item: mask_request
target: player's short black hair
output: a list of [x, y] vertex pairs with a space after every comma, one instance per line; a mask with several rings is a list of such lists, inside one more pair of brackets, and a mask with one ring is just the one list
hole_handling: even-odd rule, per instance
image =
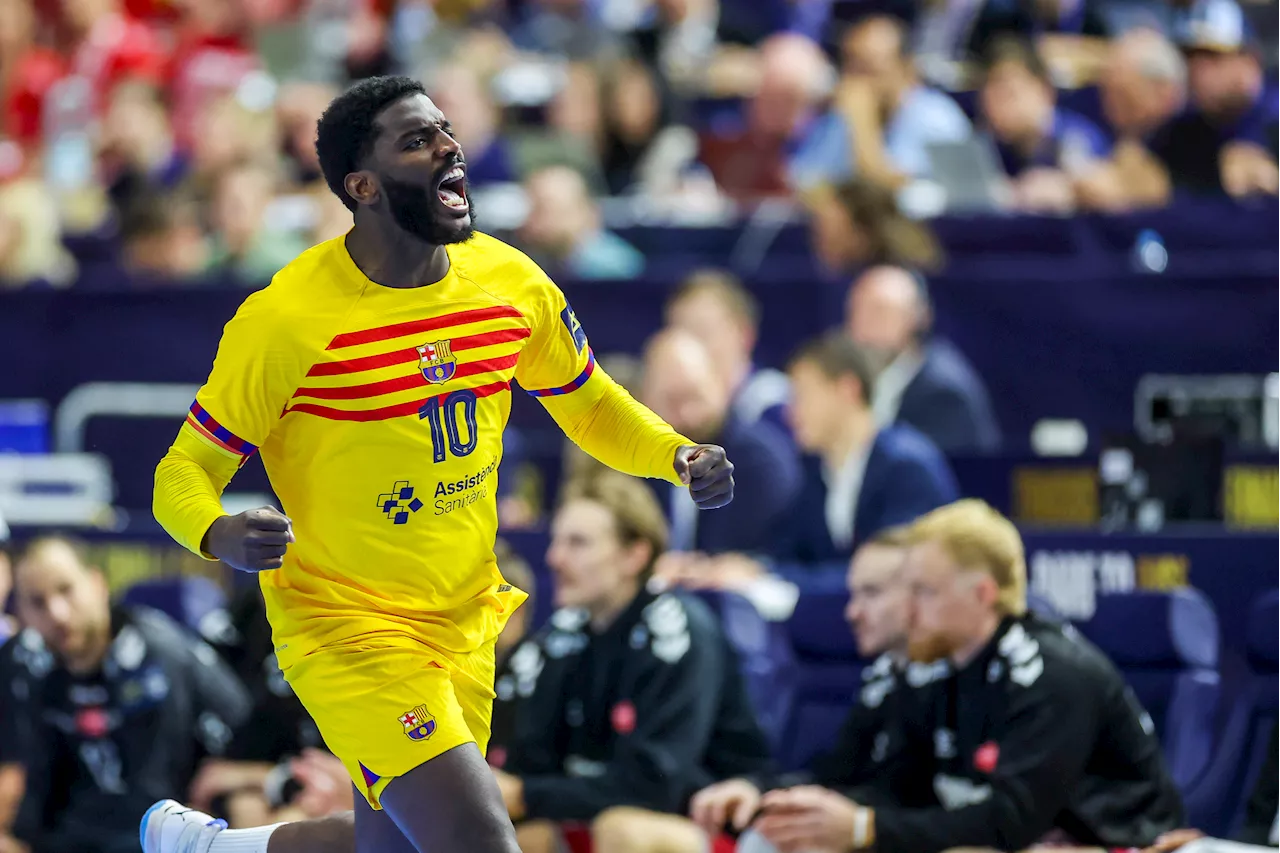
[[331, 191], [353, 212], [358, 204], [347, 192], [344, 185], [346, 175], [359, 169], [359, 165], [369, 154], [378, 131], [374, 123], [378, 114], [389, 105], [407, 96], [425, 93], [425, 88], [419, 81], [403, 76], [381, 76], [366, 78], [358, 81], [332, 101], [317, 123], [316, 150], [323, 175]]

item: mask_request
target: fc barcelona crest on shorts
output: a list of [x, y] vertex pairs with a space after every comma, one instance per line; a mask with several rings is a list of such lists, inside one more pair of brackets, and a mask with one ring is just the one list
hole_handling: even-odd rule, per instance
[[420, 357], [419, 366], [424, 377], [430, 384], [442, 384], [452, 378], [456, 372], [457, 362], [451, 351], [451, 340], [446, 340], [428, 343], [416, 347]]
[[435, 718], [430, 714], [424, 705], [420, 705], [398, 718], [404, 728], [406, 736], [414, 741], [423, 741], [427, 739], [434, 733], [436, 726]]

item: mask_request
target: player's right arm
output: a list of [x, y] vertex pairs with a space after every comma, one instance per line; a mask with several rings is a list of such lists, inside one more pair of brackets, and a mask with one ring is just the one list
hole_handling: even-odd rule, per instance
[[199, 392], [172, 447], [157, 467], [152, 509], [157, 520], [178, 543], [207, 559], [221, 559], [240, 570], [253, 571], [280, 567], [287, 542], [292, 541], [289, 520], [276, 510], [264, 507], [229, 517], [222, 508], [221, 494], [238, 469], [267, 437], [279, 419], [303, 372], [299, 348], [269, 290], [250, 295], [224, 330], [212, 372]]

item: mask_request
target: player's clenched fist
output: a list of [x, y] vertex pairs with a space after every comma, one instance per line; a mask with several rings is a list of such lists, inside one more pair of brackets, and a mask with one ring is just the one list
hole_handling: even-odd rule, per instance
[[202, 549], [238, 570], [252, 572], [281, 568], [288, 543], [295, 542], [290, 519], [274, 508], [264, 507], [246, 511], [234, 516], [224, 516], [213, 523], [206, 534]]
[[723, 507], [732, 501], [734, 488], [733, 464], [728, 460], [724, 448], [714, 445], [684, 445], [675, 452], [674, 468], [682, 483], [689, 487], [690, 494], [699, 509], [713, 509]]
[[732, 828], [739, 832], [746, 829], [753, 819], [760, 806], [762, 794], [752, 783], [743, 779], [730, 779], [710, 786], [697, 793], [690, 803], [690, 817], [711, 835], [718, 834], [731, 822]]

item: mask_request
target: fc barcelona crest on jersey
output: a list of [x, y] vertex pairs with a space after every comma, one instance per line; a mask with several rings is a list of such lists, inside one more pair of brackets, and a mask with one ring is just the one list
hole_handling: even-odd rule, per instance
[[436, 721], [424, 705], [419, 705], [399, 718], [407, 737], [414, 741], [422, 741], [428, 739], [434, 732], [436, 728]]
[[446, 339], [441, 341], [426, 343], [416, 348], [420, 355], [419, 366], [424, 377], [430, 384], [442, 384], [452, 378], [456, 372], [457, 362], [451, 351], [451, 341]]

